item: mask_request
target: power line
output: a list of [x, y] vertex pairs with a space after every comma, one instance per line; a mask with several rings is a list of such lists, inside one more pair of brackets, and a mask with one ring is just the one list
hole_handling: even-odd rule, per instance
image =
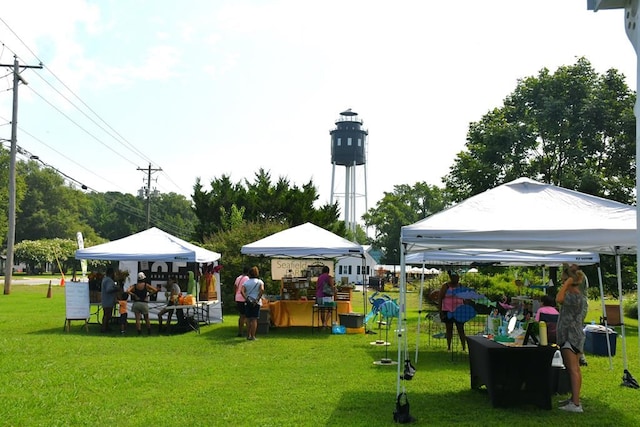
[[[47, 71], [76, 99], [98, 120], [106, 126], [103, 126], [85, 112], [40, 74], [36, 74], [40, 79], [67, 102], [110, 137], [139, 156], [152, 163], [148, 157], [119, 133], [85, 102], [47, 66], [43, 65], [39, 57], [1, 17], [0, 20], [20, 42], [40, 63], [39, 68], [43, 68]], [[95, 140], [125, 160], [134, 163], [111, 148], [99, 138], [57, 107], [50, 101], [33, 88], [29, 87], [32, 92], [64, 117]], [[32, 154], [22, 148], [21, 149], [30, 160], [37, 160], [68, 180], [77, 184], [83, 189], [89, 189], [97, 193], [97, 191], [53, 166], [42, 161], [39, 156]], [[112, 182], [98, 175], [92, 170], [87, 169], [84, 165], [78, 163], [49, 145], [21, 127], [20, 130], [37, 141], [76, 165], [109, 183], [118, 187]], [[140, 212], [129, 206], [125, 206], [120, 200], [116, 204], [124, 206], [122, 210], [140, 217]], [[180, 230], [162, 221], [154, 215], [154, 221], [162, 224], [166, 229], [171, 229], [179, 234], [183, 234]], [[179, 185], [172, 180], [170, 176], [159, 169], [163, 174], [176, 188], [181, 189]], [[150, 223], [151, 217], [149, 210], [150, 202], [149, 200], [147, 211], [147, 227]], [[13, 53], [11, 49], [2, 42], [2, 53], [6, 49]], [[19, 57], [15, 52], [14, 57]], [[5, 77], [11, 74], [10, 71]]]
[[[80, 168], [90, 173], [96, 177], [116, 187], [120, 187], [118, 185], [110, 181], [106, 178], [100, 175], [96, 174], [93, 170], [88, 168], [84, 165], [75, 161], [63, 153], [57, 150], [34, 135], [22, 128], [23, 127], [18, 126], [18, 129], [46, 147]], [[22, 147], [17, 147], [21, 150], [27, 153], [31, 156], [33, 155], [29, 151]], [[4, 119], [1, 115], [0, 119]], [[92, 190], [97, 192], [97, 190]], [[53, 166], [49, 164], [49, 166]]]
[[115, 150], [106, 143], [101, 140], [96, 136], [83, 127], [62, 111], [52, 103], [35, 91], [33, 90], [31, 91], [35, 94], [66, 118], [84, 132], [98, 142], [120, 157], [124, 160], [134, 165], [136, 164], [122, 154]]
[[147, 219], [148, 224], [153, 223], [159, 226], [164, 230], [172, 234], [185, 239], [191, 236], [182, 230], [167, 222], [166, 222], [156, 215], [151, 215], [149, 220], [146, 216], [144, 210], [126, 203], [121, 199], [117, 198], [113, 192], [100, 192], [86, 185], [49, 164], [45, 162], [37, 156], [19, 146], [17, 146], [17, 153], [27, 160], [37, 161], [44, 166], [49, 168], [66, 178], [70, 181], [79, 185], [82, 190], [88, 190], [94, 193], [103, 195], [108, 202], [113, 202], [112, 207], [123, 212], [142, 220]]
[[[58, 94], [89, 120], [117, 142], [136, 154], [149, 163], [155, 163], [134, 145], [118, 132], [84, 101], [66, 84], [48, 67], [43, 65], [43, 68], [47, 71], [94, 116], [110, 130], [108, 130], [87, 114], [43, 77], [39, 75], [39, 78], [53, 89]], [[33, 89], [31, 89], [33, 92], [66, 118], [72, 123], [91, 136], [97, 141], [121, 157], [125, 158], [115, 151], [60, 110]], [[30, 53], [42, 64], [42, 62], [38, 56], [1, 17], [0, 20]], [[182, 190], [180, 186], [167, 174], [162, 174], [177, 188]], [[12, 50], [7, 47], [10, 52]], [[129, 159], [125, 159], [130, 162]]]

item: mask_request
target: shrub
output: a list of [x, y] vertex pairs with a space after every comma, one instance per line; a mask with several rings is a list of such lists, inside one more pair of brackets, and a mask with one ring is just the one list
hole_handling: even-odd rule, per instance
[[600, 298], [600, 289], [597, 287], [589, 287], [587, 291], [587, 296], [589, 300], [599, 300]]
[[638, 315], [638, 303], [637, 294], [633, 294], [633, 295], [626, 297], [624, 301], [623, 307], [623, 311], [625, 316], [630, 318], [637, 319]]

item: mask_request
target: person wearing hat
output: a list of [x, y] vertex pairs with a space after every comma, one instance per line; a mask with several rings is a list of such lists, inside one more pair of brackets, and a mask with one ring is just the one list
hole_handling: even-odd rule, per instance
[[149, 318], [148, 297], [150, 293], [157, 293], [159, 290], [146, 283], [146, 276], [144, 272], [138, 272], [138, 282], [129, 288], [127, 292], [133, 300], [132, 311], [135, 315], [136, 323], [136, 328], [139, 336], [141, 333], [141, 317], [144, 317], [148, 332], [148, 335], [151, 335], [151, 327]]
[[455, 322], [463, 351], [466, 351], [466, 337], [464, 329], [464, 323], [456, 321], [453, 314], [456, 309], [464, 303], [463, 299], [456, 296], [456, 290], [459, 286], [459, 274], [455, 271], [449, 271], [450, 280], [442, 285], [439, 296], [439, 302], [440, 318], [443, 323], [445, 323], [447, 344], [448, 351], [451, 351], [452, 338], [453, 334], [453, 326]]

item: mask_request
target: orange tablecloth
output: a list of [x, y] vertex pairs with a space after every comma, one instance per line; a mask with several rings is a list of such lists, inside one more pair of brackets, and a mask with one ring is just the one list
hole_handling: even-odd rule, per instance
[[[312, 316], [314, 301], [281, 300], [269, 303], [271, 321], [273, 325], [278, 327], [301, 326], [312, 326]], [[337, 314], [352, 313], [352, 307], [350, 301], [337, 301]]]

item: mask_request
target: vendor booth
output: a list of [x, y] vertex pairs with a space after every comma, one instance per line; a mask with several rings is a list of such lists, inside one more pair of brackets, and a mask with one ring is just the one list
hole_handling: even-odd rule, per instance
[[[507, 251], [537, 250], [562, 252], [573, 251], [586, 251], [616, 255], [620, 296], [622, 293], [620, 277], [619, 254], [636, 252], [636, 209], [632, 206], [548, 184], [540, 183], [527, 178], [520, 178], [474, 196], [450, 208], [401, 229], [401, 269], [405, 266], [407, 256], [413, 253], [490, 248]], [[406, 285], [403, 280], [400, 285], [401, 301], [406, 300]], [[398, 347], [398, 359], [403, 358], [407, 348]], [[397, 386], [398, 395], [401, 388], [401, 377], [399, 371]], [[622, 325], [623, 338], [622, 343], [624, 348], [624, 325]], [[401, 307], [405, 310], [404, 302]]]
[[[118, 271], [126, 272], [127, 277], [122, 279], [122, 283], [126, 288], [134, 283], [139, 271], [144, 271], [150, 285], [154, 287], [165, 286], [169, 279], [175, 280], [180, 286], [184, 294], [193, 294], [193, 304], [185, 304], [182, 308], [187, 316], [191, 316], [200, 322], [206, 323], [222, 320], [219, 276], [215, 267], [221, 255], [175, 237], [154, 227], [127, 237], [76, 251], [76, 259], [88, 259], [112, 261], [119, 261]], [[159, 292], [156, 298], [149, 302], [150, 319], [157, 319], [157, 312], [165, 306], [164, 292]], [[93, 306], [92, 316], [100, 317], [100, 302], [91, 302], [87, 299], [87, 304]], [[72, 286], [90, 287], [88, 282], [81, 282]], [[133, 317], [130, 311], [129, 318]]]
[[[314, 321], [314, 308], [319, 304], [315, 300], [315, 288], [314, 279], [320, 271], [313, 270], [328, 264], [332, 271], [333, 262], [327, 261], [348, 257], [360, 257], [364, 262], [364, 251], [361, 245], [349, 241], [311, 223], [306, 223], [301, 225], [287, 229], [252, 243], [245, 245], [240, 249], [242, 254], [252, 256], [263, 256], [279, 259], [305, 259], [309, 260], [304, 269], [297, 267], [281, 277], [272, 277], [281, 280], [281, 291], [280, 300], [269, 302], [269, 308], [271, 312], [271, 322], [276, 326], [312, 326]], [[352, 311], [350, 291], [346, 288], [337, 294], [333, 306], [332, 314], [336, 319], [338, 314], [346, 314]]]
[[[495, 267], [521, 266], [558, 267], [565, 263], [581, 265], [581, 266], [599, 264], [600, 260], [599, 254], [595, 253], [579, 251], [562, 252], [556, 251], [528, 250], [476, 249], [463, 248], [459, 249], [439, 250], [429, 250], [406, 254], [405, 259], [405, 264], [421, 264], [424, 270], [426, 266], [455, 266], [488, 265]], [[513, 296], [515, 303], [527, 307], [531, 312], [535, 312], [539, 307], [539, 301], [523, 295]], [[530, 284], [530, 288], [539, 290], [546, 293], [549, 287], [543, 268], [543, 274], [538, 285]], [[418, 322], [415, 360], [417, 363], [421, 321], [419, 317]], [[420, 312], [423, 306], [424, 274], [420, 286]]]

